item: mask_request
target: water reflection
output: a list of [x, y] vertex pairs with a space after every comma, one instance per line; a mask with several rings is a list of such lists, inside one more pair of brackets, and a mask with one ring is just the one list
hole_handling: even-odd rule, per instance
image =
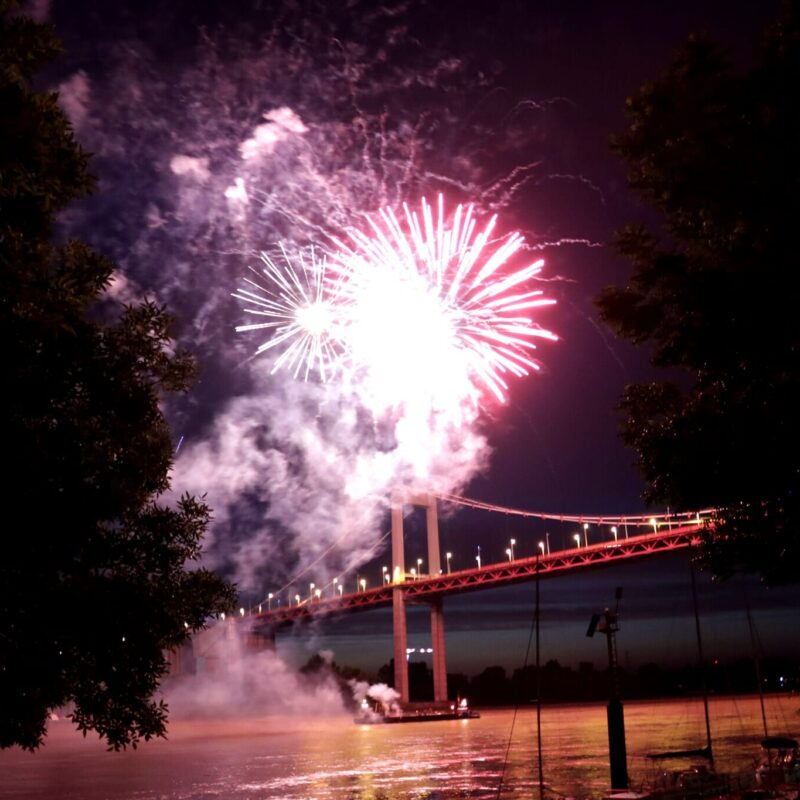
[[[56, 798], [90, 800], [262, 800], [450, 800], [454, 798], [495, 798], [503, 775], [502, 797], [538, 797], [534, 712], [528, 708], [519, 713], [510, 747], [512, 711], [485, 710], [480, 719], [380, 726], [357, 726], [347, 717], [320, 719], [277, 718], [173, 723], [169, 740], [148, 743], [135, 752], [107, 753], [100, 742], [83, 739], [64, 722], [53, 724], [46, 747], [37, 755], [8, 750], [0, 754], [0, 799], [37, 800]], [[608, 786], [607, 740], [603, 705], [546, 707], [542, 713], [546, 785], [560, 794], [581, 797], [602, 795]], [[630, 774], [635, 785], [657, 769], [643, 757], [646, 752], [693, 747], [703, 744], [704, 727], [701, 702], [628, 703], [626, 706]], [[749, 770], [758, 751], [760, 715], [756, 698], [723, 698], [711, 702], [718, 770]], [[788, 731], [798, 728], [800, 699], [769, 699], [768, 710], [773, 731]]]

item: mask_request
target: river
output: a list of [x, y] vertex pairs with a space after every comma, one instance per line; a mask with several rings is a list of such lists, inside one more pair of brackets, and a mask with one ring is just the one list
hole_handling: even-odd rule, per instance
[[[502, 798], [538, 798], [534, 709], [527, 707], [516, 712], [508, 709], [485, 710], [479, 719], [397, 725], [357, 726], [348, 717], [306, 718], [269, 717], [231, 720], [174, 721], [168, 739], [144, 743], [136, 751], [108, 752], [96, 738], [84, 739], [64, 720], [51, 723], [45, 746], [35, 754], [14, 750], [0, 752], [0, 798], [19, 800], [262, 800], [435, 800], [497, 797], [502, 778]], [[542, 720], [545, 783], [557, 793], [582, 797], [601, 796], [608, 787], [607, 746], [604, 705], [544, 706]], [[634, 788], [658, 771], [643, 757], [646, 752], [701, 746], [705, 735], [701, 701], [629, 702], [625, 707], [629, 768]], [[711, 714], [718, 770], [749, 770], [758, 754], [762, 728], [758, 699], [754, 697], [711, 699]], [[770, 732], [800, 733], [800, 698], [783, 696], [766, 698]]]

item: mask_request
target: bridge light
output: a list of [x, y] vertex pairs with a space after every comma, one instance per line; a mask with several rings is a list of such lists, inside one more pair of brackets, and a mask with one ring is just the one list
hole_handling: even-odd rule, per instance
[[273, 593], [269, 593], [268, 596], [268, 610], [271, 611], [271, 606], [272, 600], [274, 596]]
[[510, 563], [513, 559], [513, 554], [512, 549], [508, 548], [505, 551], [508, 557]]
[[657, 522], [655, 518], [653, 517], [654, 518], [650, 518], [649, 523], [653, 528], [653, 532], [657, 534]]
[[296, 593], [295, 598], [296, 603], [299, 607], [301, 599], [299, 594], [297, 594]]
[[584, 543], [588, 548], [588, 530], [589, 526], [588, 522], [583, 524], [584, 538]]
[[542, 556], [546, 555], [545, 554], [545, 542], [543, 541], [538, 541], [538, 546], [541, 551]]
[[579, 533], [575, 533], [573, 537], [576, 543], [576, 548], [580, 548], [580, 542], [581, 538]]
[[419, 576], [421, 577], [422, 575], [422, 567], [423, 559], [418, 557], [417, 562], [417, 571]]
[[309, 601], [312, 597], [314, 592], [315, 587], [315, 583], [311, 582], [309, 585]]
[[226, 616], [225, 612], [223, 612], [220, 614], [220, 618], [223, 622], [225, 620]]
[[239, 612], [241, 617], [244, 617], [245, 615], [245, 609], [242, 607], [240, 607]]
[[411, 568], [410, 570], [410, 574], [412, 578], [412, 580], [416, 580], [417, 576], [417, 572], [415, 568]]
[[447, 551], [446, 556], [446, 564], [447, 572], [449, 575], [451, 571], [451, 567], [450, 560], [451, 562], [452, 553]]
[[511, 557], [510, 555], [512, 562], [514, 559], [514, 547], [516, 544], [516, 539], [512, 538], [510, 540], [510, 547]]
[[343, 593], [343, 584], [339, 584], [337, 588], [340, 596], [341, 597]]
[[319, 600], [321, 597], [321, 589], [317, 588], [314, 593], [316, 599]]
[[366, 579], [362, 578], [361, 580], [360, 578], [359, 584], [361, 588], [362, 592], [366, 590]]
[[389, 581], [388, 567], [383, 565], [382, 570], [382, 582], [384, 583], [388, 583]]

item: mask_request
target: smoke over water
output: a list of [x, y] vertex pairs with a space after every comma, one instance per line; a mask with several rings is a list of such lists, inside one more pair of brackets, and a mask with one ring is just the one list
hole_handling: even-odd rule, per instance
[[330, 716], [345, 714], [345, 708], [338, 684], [330, 673], [324, 672], [312, 677], [301, 675], [284, 663], [274, 651], [247, 652], [241, 632], [234, 625], [222, 623], [208, 629], [193, 638], [194, 655], [202, 665], [197, 672], [174, 679], [163, 687], [172, 718], [179, 719], [251, 717], [289, 713], [302, 716]]
[[[477, 213], [505, 208], [535, 172], [520, 160], [521, 114], [509, 108], [498, 127], [496, 109], [480, 105], [493, 88], [487, 78], [458, 55], [426, 48], [410, 28], [422, 24], [415, 5], [354, 4], [347, 19], [332, 17], [326, 3], [254, 5], [246, 30], [237, 22], [185, 29], [174, 43], [158, 37], [160, 11], [153, 10], [151, 35], [142, 40], [120, 20], [107, 41], [91, 44], [102, 55], [94, 60], [69, 39], [73, 69], [60, 83], [62, 105], [70, 116], [100, 178], [100, 193], [68, 212], [63, 224], [113, 258], [122, 270], [110, 293], [123, 300], [150, 295], [167, 304], [180, 320], [179, 341], [198, 355], [202, 380], [189, 397], [172, 400], [166, 410], [182, 443], [174, 469], [173, 490], [205, 494], [215, 516], [205, 552], [208, 564], [221, 569], [251, 596], [261, 596], [325, 554], [313, 575], [320, 583], [369, 559], [382, 535], [388, 497], [398, 489], [457, 492], [488, 464], [489, 450], [477, 404], [467, 404], [457, 423], [441, 414], [408, 414], [402, 403], [376, 412], [346, 383], [300, 382], [284, 371], [271, 375], [269, 359], [251, 357], [261, 338], [233, 332], [244, 316], [231, 293], [262, 250], [279, 260], [281, 244], [291, 253], [330, 247], [331, 238], [364, 227], [366, 217], [381, 207], [444, 191], [449, 205], [474, 200]], [[502, 172], [477, 157], [489, 141], [505, 166]]]

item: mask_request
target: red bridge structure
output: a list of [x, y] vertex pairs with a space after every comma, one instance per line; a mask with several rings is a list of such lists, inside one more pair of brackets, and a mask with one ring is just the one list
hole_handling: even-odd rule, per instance
[[[534, 557], [514, 558], [513, 550], [507, 550], [508, 561], [482, 566], [479, 558], [477, 568], [450, 571], [449, 553], [446, 572], [441, 569], [436, 496], [428, 494], [395, 499], [392, 506], [392, 569], [381, 586], [351, 593], [323, 597], [319, 591], [302, 600], [297, 596], [296, 604], [258, 610], [248, 616], [251, 635], [273, 639], [277, 629], [304, 621], [391, 605], [393, 609], [395, 688], [404, 703], [409, 703], [406, 607], [408, 603], [427, 604], [430, 608], [435, 702], [447, 702], [447, 678], [443, 602], [446, 596], [543, 578], [632, 558], [639, 558], [669, 552], [699, 544], [701, 533], [709, 523], [711, 510], [678, 515], [660, 515], [653, 517], [569, 517], [503, 510], [509, 512], [584, 524], [584, 532], [590, 523], [608, 526], [614, 537], [609, 540], [589, 545], [586, 536], [582, 546], [579, 533], [575, 535], [577, 547], [551, 552], [544, 542], [539, 542], [539, 551]], [[403, 510], [406, 505], [425, 507], [426, 513], [429, 574], [421, 575], [414, 570], [406, 573], [403, 531]], [[648, 532], [627, 536], [628, 525], [646, 526]], [[470, 506], [499, 510], [469, 501]]]

